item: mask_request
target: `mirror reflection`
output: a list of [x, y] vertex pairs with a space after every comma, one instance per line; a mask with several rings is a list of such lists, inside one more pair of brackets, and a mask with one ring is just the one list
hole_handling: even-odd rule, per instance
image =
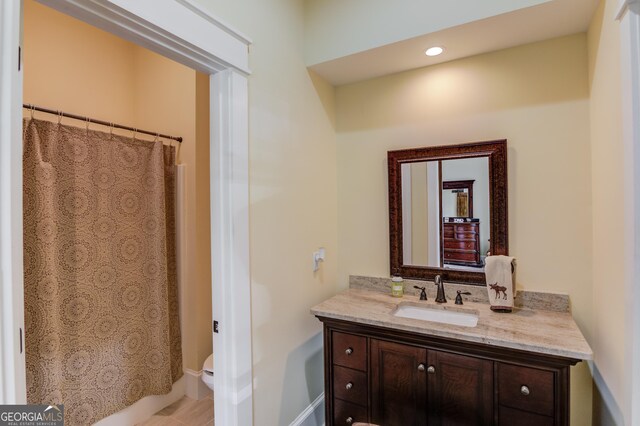
[[482, 272], [485, 258], [489, 252], [490, 240], [489, 159], [485, 156], [479, 157], [405, 163], [401, 164], [403, 257], [403, 265], [431, 267]]

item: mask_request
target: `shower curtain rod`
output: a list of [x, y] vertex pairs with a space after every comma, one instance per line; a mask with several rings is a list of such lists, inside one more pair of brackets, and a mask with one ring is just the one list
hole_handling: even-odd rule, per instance
[[77, 115], [41, 107], [30, 104], [23, 104], [23, 108], [46, 113], [74, 119], [84, 121], [88, 123], [94, 123], [114, 128], [122, 129], [139, 133], [155, 136], [161, 138], [175, 140], [180, 143], [182, 143], [183, 138], [181, 137], [172, 136], [143, 130], [136, 128], [105, 121]]

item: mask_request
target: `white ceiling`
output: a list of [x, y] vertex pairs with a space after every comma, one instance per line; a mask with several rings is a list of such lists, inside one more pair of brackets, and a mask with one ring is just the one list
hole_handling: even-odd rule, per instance
[[[422, 67], [470, 56], [552, 38], [586, 31], [599, 0], [554, 0], [543, 4], [473, 22], [357, 53], [314, 65], [308, 67], [336, 86], [364, 80], [398, 72]], [[424, 53], [425, 49], [435, 45], [446, 47], [445, 53], [436, 57], [427, 57]]]

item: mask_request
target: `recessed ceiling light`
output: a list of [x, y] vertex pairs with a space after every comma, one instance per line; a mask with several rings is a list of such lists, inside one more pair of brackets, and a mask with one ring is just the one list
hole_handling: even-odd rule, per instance
[[442, 54], [444, 50], [442, 47], [437, 46], [427, 49], [426, 52], [425, 52], [427, 56], [436, 56]]

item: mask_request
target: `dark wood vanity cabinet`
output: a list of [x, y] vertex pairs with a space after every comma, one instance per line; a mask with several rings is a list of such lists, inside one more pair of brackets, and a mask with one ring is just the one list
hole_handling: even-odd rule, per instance
[[509, 425], [569, 425], [569, 366], [579, 362], [574, 359], [569, 359], [426, 336], [400, 331], [320, 317], [324, 323], [325, 361], [325, 402], [327, 425], [349, 425], [360, 422], [384, 426], [434, 425], [438, 426]]
[[409, 345], [385, 341], [371, 338], [370, 343], [371, 369], [371, 422], [380, 425], [446, 425], [451, 424], [470, 425], [479, 425], [492, 424], [492, 362], [476, 358]]

